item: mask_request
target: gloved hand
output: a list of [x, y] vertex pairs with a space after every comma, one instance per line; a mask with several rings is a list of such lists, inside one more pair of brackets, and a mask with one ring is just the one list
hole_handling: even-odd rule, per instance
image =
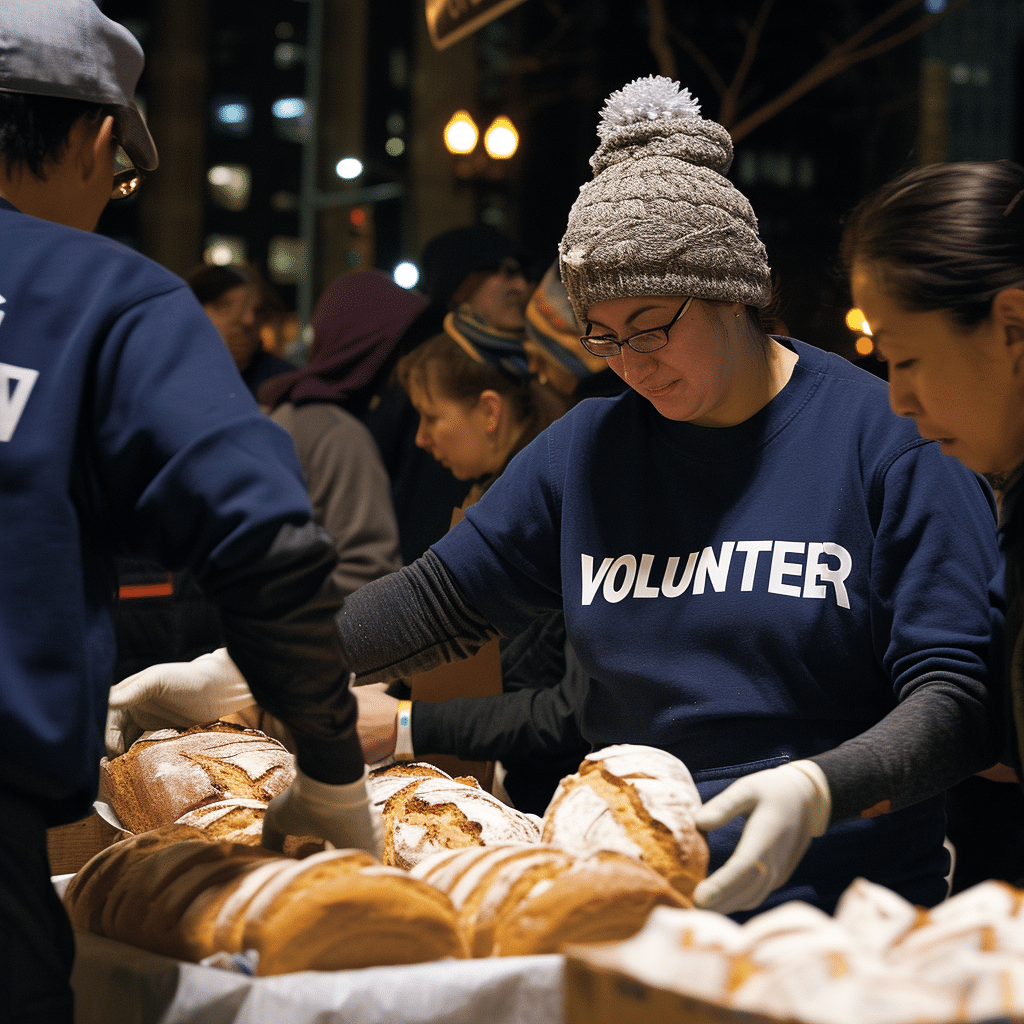
[[366, 785], [368, 770], [364, 768], [364, 776], [352, 783], [336, 785], [318, 782], [298, 770], [295, 779], [286, 791], [271, 801], [266, 810], [263, 822], [262, 845], [282, 853], [286, 836], [311, 836], [324, 839], [339, 849], [355, 848], [365, 850], [380, 859], [383, 848], [383, 823], [379, 812], [372, 807]]
[[740, 814], [748, 818], [735, 850], [725, 864], [697, 886], [693, 897], [697, 907], [727, 913], [756, 909], [770, 893], [787, 881], [806, 851], [812, 838], [822, 835], [827, 829], [831, 812], [831, 797], [827, 781], [819, 765], [802, 759], [740, 778], [701, 807], [696, 816], [696, 825], [703, 833], [719, 828]]
[[399, 701], [386, 693], [387, 683], [377, 683], [350, 687], [357, 702], [358, 710], [357, 729], [366, 762], [372, 764], [394, 755], [397, 739], [397, 725], [396, 720]]
[[254, 699], [244, 678], [224, 647], [188, 662], [165, 663], [152, 666], [123, 680], [112, 687], [109, 694], [105, 741], [107, 756], [113, 758], [122, 753], [145, 731], [168, 728], [181, 728], [210, 722], [254, 704]]

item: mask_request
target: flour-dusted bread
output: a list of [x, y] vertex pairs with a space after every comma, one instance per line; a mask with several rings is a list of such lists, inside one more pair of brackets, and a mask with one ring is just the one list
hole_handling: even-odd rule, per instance
[[421, 862], [409, 872], [446, 892], [458, 912], [460, 925], [472, 956], [552, 954], [568, 943], [613, 941], [629, 937], [641, 928], [654, 906], [690, 906], [659, 874], [632, 858], [606, 850], [581, 860], [555, 847], [536, 844], [511, 844], [502, 846], [476, 847], [439, 853]]
[[678, 758], [660, 749], [637, 745], [614, 745], [587, 755], [576, 774], [564, 777], [544, 814], [542, 840], [583, 858], [600, 850], [614, 851], [635, 858], [653, 869], [689, 900], [708, 869], [708, 844], [693, 822], [702, 801], [687, 767]]
[[611, 851], [600, 851], [589, 857], [575, 860], [570, 868], [556, 876], [549, 884], [536, 886], [516, 908], [502, 917], [495, 930], [493, 953], [500, 956], [509, 956], [557, 953], [567, 944], [617, 941], [628, 938], [641, 929], [653, 909], [658, 906], [691, 907], [692, 903], [684, 897], [657, 872], [631, 857]]
[[425, 858], [442, 850], [516, 842], [537, 843], [541, 835], [534, 820], [502, 802], [476, 785], [458, 779], [427, 777], [413, 780], [409, 785], [399, 788], [384, 803], [382, 812], [385, 831], [383, 860], [386, 865], [409, 869]]
[[439, 768], [425, 762], [402, 762], [369, 773], [367, 780], [367, 789], [373, 806], [382, 813], [387, 800], [397, 792], [416, 781], [425, 778], [439, 778], [452, 781], [452, 777]]
[[261, 842], [263, 818], [267, 805], [264, 801], [241, 798], [230, 798], [206, 804], [185, 813], [176, 820], [176, 824], [188, 825], [200, 829], [206, 838], [214, 842], [233, 842], [257, 845]]
[[273, 975], [303, 970], [344, 970], [364, 967], [418, 963], [466, 954], [454, 907], [444, 893], [401, 870], [377, 865], [352, 866], [333, 859], [308, 867], [316, 856], [299, 862], [303, 869], [273, 878], [250, 902], [244, 914], [242, 947], [258, 951], [258, 974]]
[[225, 722], [216, 722], [180, 731], [164, 729], [134, 743], [122, 756], [101, 760], [101, 791], [128, 831], [139, 833], [177, 821], [181, 816], [204, 805], [230, 798], [250, 799], [266, 803], [284, 791], [295, 776], [294, 758], [281, 743], [259, 731]]
[[512, 843], [484, 847], [478, 846], [441, 851], [421, 861], [411, 869], [410, 875], [428, 882], [444, 892], [451, 900], [459, 915], [459, 923], [471, 956], [486, 957], [493, 953], [495, 929], [503, 917], [511, 913], [536, 888], [547, 883], [572, 867], [573, 857], [565, 851], [535, 843]]

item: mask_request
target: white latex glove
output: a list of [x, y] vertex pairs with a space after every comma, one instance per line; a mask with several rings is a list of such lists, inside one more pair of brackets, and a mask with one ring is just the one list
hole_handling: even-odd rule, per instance
[[740, 814], [748, 819], [735, 849], [725, 864], [697, 886], [693, 900], [698, 908], [728, 913], [756, 909], [770, 893], [787, 881], [806, 851], [812, 838], [822, 835], [827, 829], [831, 812], [831, 796], [826, 778], [816, 763], [802, 759], [740, 778], [701, 807], [696, 816], [696, 826], [705, 833], [721, 827]]
[[383, 848], [383, 823], [379, 812], [372, 807], [366, 785], [368, 770], [364, 767], [364, 776], [352, 783], [336, 785], [319, 782], [298, 771], [294, 780], [286, 791], [271, 801], [266, 810], [263, 822], [262, 845], [281, 853], [286, 836], [310, 836], [324, 839], [338, 849], [363, 849], [379, 859]]
[[165, 663], [152, 666], [119, 682], [109, 692], [105, 740], [107, 756], [113, 758], [124, 752], [143, 732], [167, 728], [184, 728], [213, 721], [223, 716], [234, 713], [255, 703], [246, 681], [224, 647], [188, 662]]

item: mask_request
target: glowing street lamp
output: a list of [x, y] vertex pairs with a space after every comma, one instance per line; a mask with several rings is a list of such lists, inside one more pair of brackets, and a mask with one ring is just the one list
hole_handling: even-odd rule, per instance
[[850, 330], [870, 336], [872, 333], [862, 311], [854, 306], [847, 313], [845, 319], [846, 324]]
[[487, 153], [493, 159], [502, 160], [511, 158], [517, 150], [519, 139], [518, 133], [510, 119], [502, 115], [495, 118], [484, 134], [484, 145]]
[[444, 139], [447, 150], [456, 155], [466, 155], [472, 152], [476, 145], [479, 137], [479, 131], [471, 115], [465, 110], [457, 110], [452, 116], [444, 128]]

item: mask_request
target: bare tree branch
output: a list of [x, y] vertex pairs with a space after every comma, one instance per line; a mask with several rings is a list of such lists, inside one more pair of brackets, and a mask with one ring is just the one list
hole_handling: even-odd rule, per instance
[[671, 37], [687, 54], [707, 77], [716, 93], [721, 99], [724, 95], [727, 89], [726, 83], [708, 57], [685, 35], [669, 24], [668, 32]]
[[964, 6], [971, 0], [953, 0], [941, 14], [922, 16], [903, 29], [871, 45], [855, 48], [900, 14], [917, 6], [919, 0], [901, 0], [826, 54], [818, 63], [775, 98], [741, 121], [731, 125], [722, 120], [722, 124], [729, 130], [735, 143], [797, 100], [827, 80], [857, 64], [895, 47], [921, 34], [938, 21]]
[[657, 62], [660, 74], [672, 79], [676, 79], [676, 68], [675, 57], [667, 37], [667, 20], [664, 8], [663, 0], [647, 0], [649, 31], [648, 42]]
[[762, 34], [775, 0], [762, 0], [754, 23], [747, 29], [744, 50], [731, 82], [723, 94], [720, 111], [720, 123], [727, 128], [736, 119], [740, 93], [745, 83], [757, 53]]

